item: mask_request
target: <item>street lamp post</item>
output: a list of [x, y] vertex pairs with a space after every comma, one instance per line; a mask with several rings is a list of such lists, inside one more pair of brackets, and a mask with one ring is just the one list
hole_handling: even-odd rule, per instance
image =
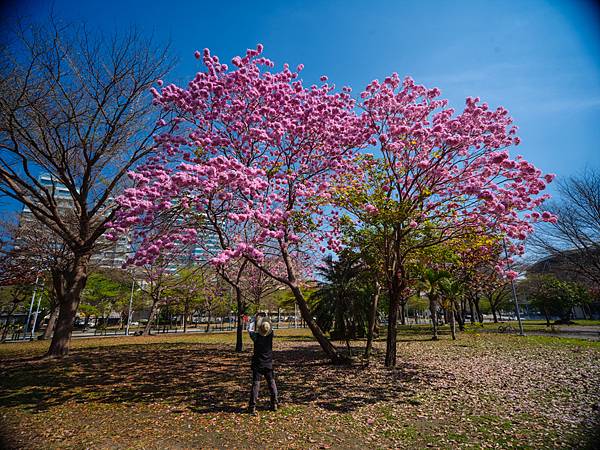
[[132, 314], [132, 303], [134, 291], [135, 282], [135, 278], [133, 278], [130, 296], [128, 312], [128, 317], [126, 329], [126, 336], [129, 336], [130, 322], [131, 322]]
[[297, 305], [298, 304], [294, 303], [294, 328], [297, 328], [298, 326], [297, 320], [298, 316], [298, 310]]
[[26, 321], [22, 340], [25, 340], [27, 336], [29, 323], [31, 316], [36, 295], [39, 278], [39, 273], [36, 277], [35, 283], [29, 310]]
[[38, 318], [40, 308], [41, 298], [43, 294], [43, 283], [42, 285], [42, 290], [38, 296], [37, 306], [36, 311], [34, 316], [34, 320], [33, 325], [31, 331], [31, 338], [33, 341]]
[[[513, 298], [515, 305], [515, 309], [519, 325], [520, 335], [525, 337], [525, 335], [521, 318], [520, 311], [514, 280], [512, 278], [510, 279], [511, 285]], [[506, 239], [504, 237], [503, 243], [507, 264], [508, 269], [511, 270], [511, 266], [510, 261], [508, 255], [506, 243]]]

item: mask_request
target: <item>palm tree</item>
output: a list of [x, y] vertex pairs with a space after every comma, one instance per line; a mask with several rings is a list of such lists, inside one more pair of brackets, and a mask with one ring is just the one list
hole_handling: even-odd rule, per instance
[[422, 271], [421, 278], [421, 289], [426, 292], [429, 299], [429, 303], [433, 327], [433, 333], [432, 340], [438, 340], [437, 319], [437, 312], [439, 300], [442, 293], [442, 281], [450, 277], [450, 275], [447, 271], [441, 270], [437, 270], [430, 268], [426, 268]]
[[359, 256], [353, 253], [348, 252], [342, 254], [339, 261], [334, 261], [332, 257], [328, 256], [323, 259], [323, 265], [317, 268], [318, 274], [322, 280], [319, 284], [317, 289], [311, 296], [312, 311], [320, 328], [326, 331], [332, 330], [331, 336], [335, 339], [345, 340], [349, 351], [351, 354], [349, 339], [364, 336], [367, 323], [370, 297], [365, 294], [365, 287], [360, 275], [363, 270]]
[[440, 280], [440, 287], [446, 301], [446, 309], [450, 315], [451, 331], [453, 340], [456, 340], [456, 328], [455, 324], [456, 320], [456, 313], [459, 309], [458, 304], [458, 300], [461, 296], [463, 291], [463, 285], [459, 280], [447, 277]]

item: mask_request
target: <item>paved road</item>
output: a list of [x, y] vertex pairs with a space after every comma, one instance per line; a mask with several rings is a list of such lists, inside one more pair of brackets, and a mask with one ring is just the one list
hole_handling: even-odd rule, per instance
[[[596, 341], [600, 341], [600, 326], [590, 325], [592, 326], [567, 326], [563, 325], [547, 328], [543, 330], [538, 329], [536, 330], [529, 330], [526, 321], [524, 324], [524, 330], [526, 335], [537, 335], [557, 337], [583, 339]], [[486, 332], [499, 332], [498, 327], [494, 328], [487, 328]], [[515, 332], [518, 332], [518, 325], [512, 325]]]
[[600, 341], [600, 326], [557, 326], [553, 332], [552, 328], [542, 331], [534, 331], [528, 332], [525, 326], [525, 330], [526, 334], [535, 335], [553, 336], [557, 337], [572, 338], [576, 338], [596, 341]]

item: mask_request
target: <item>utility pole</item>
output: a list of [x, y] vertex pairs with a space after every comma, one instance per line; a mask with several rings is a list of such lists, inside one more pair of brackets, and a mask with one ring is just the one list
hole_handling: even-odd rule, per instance
[[[525, 336], [522, 322], [520, 314], [520, 310], [514, 281], [512, 278], [510, 280], [511, 284], [513, 299], [515, 304], [515, 308], [520, 330], [519, 335]], [[507, 250], [506, 241], [503, 237], [503, 243], [505, 254], [508, 269], [511, 270], [511, 266]]]

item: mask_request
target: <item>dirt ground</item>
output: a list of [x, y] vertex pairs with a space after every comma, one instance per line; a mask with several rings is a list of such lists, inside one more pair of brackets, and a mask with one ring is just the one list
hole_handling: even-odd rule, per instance
[[[378, 352], [368, 366], [360, 357], [352, 367], [331, 366], [305, 330], [280, 331], [275, 341], [276, 376], [282, 405], [277, 413], [268, 411], [268, 393], [263, 382], [258, 416], [245, 414], [250, 384], [250, 342], [244, 353], [233, 353], [233, 334], [208, 336], [188, 335], [141, 338], [83, 340], [74, 342], [71, 354], [62, 361], [38, 359], [48, 343], [8, 344], [0, 347], [0, 423], [4, 448], [120, 448], [151, 449], [174, 448], [539, 448], [598, 448], [600, 423], [600, 343], [548, 337], [465, 333], [454, 343], [445, 336], [438, 342], [429, 341], [426, 335], [412, 334], [399, 337], [397, 367], [392, 370], [382, 367], [384, 342], [376, 343]], [[354, 342], [357, 354], [364, 343]]]

